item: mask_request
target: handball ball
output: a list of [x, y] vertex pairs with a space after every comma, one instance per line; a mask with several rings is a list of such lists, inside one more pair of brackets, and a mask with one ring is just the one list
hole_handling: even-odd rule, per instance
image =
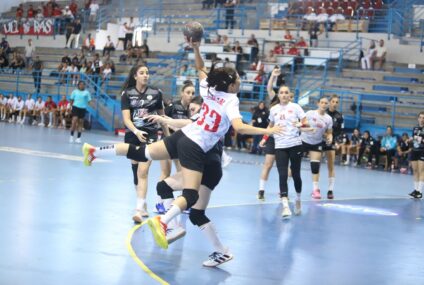
[[203, 36], [203, 26], [198, 22], [189, 22], [185, 27], [183, 33], [187, 40], [188, 41], [190, 41], [191, 38], [193, 42], [200, 42]]

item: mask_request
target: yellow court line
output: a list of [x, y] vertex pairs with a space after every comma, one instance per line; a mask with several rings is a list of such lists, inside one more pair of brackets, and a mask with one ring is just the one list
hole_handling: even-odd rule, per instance
[[144, 271], [153, 279], [154, 279], [163, 285], [169, 285], [169, 283], [164, 280], [157, 275], [147, 267], [137, 255], [134, 250], [131, 244], [132, 238], [134, 234], [139, 228], [145, 224], [146, 224], [146, 221], [138, 225], [134, 226], [129, 232], [126, 241], [127, 249], [133, 259], [141, 268]]

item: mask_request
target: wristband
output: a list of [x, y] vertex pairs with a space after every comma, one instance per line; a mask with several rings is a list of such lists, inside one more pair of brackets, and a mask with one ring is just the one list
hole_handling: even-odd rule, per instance
[[261, 138], [266, 141], [269, 139], [269, 136], [267, 135], [265, 135]]

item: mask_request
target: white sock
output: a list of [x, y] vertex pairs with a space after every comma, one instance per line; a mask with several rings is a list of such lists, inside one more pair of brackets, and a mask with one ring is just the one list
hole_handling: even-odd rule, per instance
[[161, 221], [166, 224], [168, 224], [172, 219], [181, 214], [182, 211], [181, 210], [178, 206], [174, 205], [172, 205], [168, 211], [162, 216], [161, 217]]
[[137, 198], [137, 202], [136, 207], [137, 210], [142, 210], [144, 208], [145, 202], [146, 202], [144, 198]]
[[148, 160], [152, 160], [152, 159], [148, 150], [148, 148], [146, 145], [145, 150], [145, 156]]
[[259, 190], [265, 190], [265, 185], [267, 181], [262, 179], [260, 179], [259, 186]]
[[421, 194], [424, 188], [424, 181], [420, 181], [419, 184], [418, 190]]
[[301, 199], [301, 193], [297, 193], [296, 191], [296, 199], [299, 200]]
[[223, 245], [219, 239], [215, 228], [212, 222], [208, 222], [200, 227], [201, 231], [212, 244], [216, 251], [223, 253], [226, 253], [227, 250]]
[[347, 157], [346, 161], [349, 162], [350, 162], [350, 156], [351, 155], [347, 154]]
[[334, 189], [335, 181], [335, 177], [329, 177], [329, 184], [328, 189], [329, 191], [333, 191]]
[[51, 111], [49, 114], [49, 124], [51, 125], [52, 124], [52, 120], [53, 114]]
[[414, 190], [417, 190], [417, 192], [420, 186], [419, 184], [421, 183], [418, 181], [414, 181]]
[[315, 182], [314, 180], [313, 185], [313, 190], [315, 190], [319, 189], [319, 182]]
[[115, 145], [109, 145], [107, 146], [96, 147], [95, 150], [95, 156], [98, 157], [111, 156], [116, 155], [116, 152]]
[[163, 204], [166, 211], [168, 211], [170, 208], [172, 204], [175, 199], [173, 198], [169, 198], [167, 199], [163, 199]]

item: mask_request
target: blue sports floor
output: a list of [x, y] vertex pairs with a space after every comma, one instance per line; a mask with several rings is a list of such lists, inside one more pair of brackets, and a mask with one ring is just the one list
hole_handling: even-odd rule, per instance
[[[164, 250], [156, 246], [147, 227], [135, 228], [131, 218], [136, 204], [129, 162], [124, 157], [97, 163], [90, 168], [83, 167], [80, 156], [81, 145], [68, 143], [68, 131], [0, 123], [0, 285], [40, 284], [45, 285], [168, 284], [296, 284], [343, 284], [424, 284], [424, 247], [422, 243], [424, 235], [423, 203], [406, 198], [412, 190], [412, 176], [345, 167], [336, 167], [335, 201], [310, 201], [311, 177], [307, 161], [302, 166], [303, 190], [303, 214], [288, 221], [281, 221], [281, 207], [277, 196], [278, 188], [277, 173], [274, 167], [267, 186], [266, 202], [259, 202], [256, 198], [262, 157], [230, 152], [235, 161], [224, 171], [223, 180], [212, 196], [211, 207], [207, 212], [215, 224], [222, 241], [231, 248], [234, 259], [218, 268], [203, 268], [202, 263], [213, 250], [198, 229], [187, 222], [187, 235]], [[121, 137], [92, 132], [83, 134], [83, 141], [98, 145], [120, 141]], [[155, 185], [159, 176], [159, 164], [154, 162], [149, 177], [148, 203], [150, 214], [155, 201]], [[321, 189], [326, 190], [327, 180], [326, 164], [322, 166]], [[295, 192], [290, 184], [291, 198]]]

